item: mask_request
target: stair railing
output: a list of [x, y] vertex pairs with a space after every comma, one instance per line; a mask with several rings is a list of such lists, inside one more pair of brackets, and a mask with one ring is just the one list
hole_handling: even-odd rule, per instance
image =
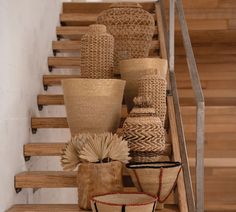
[[[163, 26], [168, 42], [166, 45], [168, 48], [169, 74], [171, 90], [173, 95], [174, 107], [176, 115], [176, 119], [178, 135], [180, 146], [181, 157], [183, 165], [183, 174], [185, 183], [187, 204], [188, 204], [188, 212], [204, 212], [204, 145], [205, 123], [205, 102], [197, 68], [196, 62], [193, 51], [184, 12], [182, 0], [169, 0], [169, 33], [167, 33], [167, 26], [165, 18], [165, 9], [164, 0], [159, 0], [163, 19]], [[175, 49], [175, 5], [176, 9], [178, 18], [184, 46], [186, 54], [187, 63], [191, 81], [192, 86], [194, 93], [196, 104], [196, 151], [195, 155], [196, 161], [196, 170], [195, 199], [193, 193], [191, 177], [189, 166], [185, 137], [180, 109], [179, 96], [178, 94], [175, 76], [175, 59], [174, 55]]]

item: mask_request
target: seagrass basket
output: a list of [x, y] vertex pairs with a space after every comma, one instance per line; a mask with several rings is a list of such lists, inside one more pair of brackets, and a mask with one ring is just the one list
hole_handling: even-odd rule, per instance
[[167, 107], [166, 101], [166, 97], [167, 83], [165, 79], [157, 75], [147, 75], [140, 78], [138, 84], [139, 84], [139, 88], [138, 92], [139, 96], [143, 96], [151, 98], [151, 100], [156, 111], [157, 116], [159, 117], [164, 127], [164, 125]]
[[114, 36], [115, 42], [115, 67], [117, 67], [120, 60], [124, 59], [148, 57], [155, 28], [155, 22], [153, 16], [148, 12], [144, 10], [140, 4], [134, 3], [127, 3], [123, 2], [121, 3], [115, 3], [110, 6], [110, 8], [104, 11], [99, 15], [97, 19], [97, 23], [106, 25], [108, 32]]
[[158, 202], [163, 203], [168, 198], [172, 191], [176, 183], [179, 174], [181, 170], [181, 163], [177, 162], [174, 162], [168, 161], [166, 162], [159, 162], [137, 163], [130, 163], [126, 165], [126, 166], [134, 184], [138, 191], [143, 192], [148, 192], [153, 195], [156, 195], [158, 198]]
[[82, 36], [81, 41], [81, 71], [82, 77], [87, 78], [99, 78], [103, 79], [109, 78], [113, 78], [114, 58], [114, 40], [113, 36], [106, 32], [106, 25], [94, 24], [89, 26], [88, 33]]
[[113, 193], [95, 196], [91, 200], [92, 211], [95, 212], [154, 212], [155, 210], [156, 202], [157, 198], [156, 197], [149, 194], [136, 192], [124, 192], [122, 193]]
[[66, 109], [67, 115], [67, 119], [68, 123], [72, 136], [84, 132], [96, 133], [111, 132], [115, 132], [119, 126], [121, 115], [122, 104], [125, 81], [121, 80], [113, 79], [67, 79], [62, 81], [63, 88], [64, 92], [64, 98]]

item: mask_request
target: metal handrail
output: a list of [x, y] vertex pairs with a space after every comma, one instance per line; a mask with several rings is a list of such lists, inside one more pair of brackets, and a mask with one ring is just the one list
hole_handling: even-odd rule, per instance
[[[186, 195], [188, 206], [188, 212], [204, 212], [204, 154], [205, 112], [205, 102], [200, 81], [197, 67], [191, 43], [187, 25], [184, 13], [183, 5], [182, 0], [170, 0], [169, 13], [169, 26], [168, 47], [169, 53], [168, 57], [169, 61], [169, 72], [170, 82], [173, 98], [176, 116], [177, 129], [180, 145], [181, 157], [183, 165], [183, 172], [186, 190]], [[176, 5], [180, 27], [183, 39], [184, 48], [185, 48], [188, 67], [189, 72], [192, 86], [194, 92], [197, 109], [196, 114], [196, 186], [195, 184], [196, 202], [194, 199], [193, 191], [192, 187], [190, 171], [189, 169], [188, 158], [182, 119], [180, 109], [179, 99], [176, 82], [175, 75], [174, 66], [175, 62], [174, 53], [175, 21], [175, 5]], [[160, 4], [162, 8], [161, 11], [165, 11], [164, 4], [163, 0], [160, 0]]]

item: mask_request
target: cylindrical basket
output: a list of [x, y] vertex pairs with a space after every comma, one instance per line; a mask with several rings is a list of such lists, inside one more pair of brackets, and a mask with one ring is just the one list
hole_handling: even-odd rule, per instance
[[139, 191], [144, 192], [148, 192], [153, 195], [157, 195], [159, 203], [163, 203], [168, 198], [176, 183], [179, 174], [181, 169], [181, 163], [177, 162], [174, 162], [168, 161], [166, 162], [160, 162], [138, 163], [131, 163], [126, 165], [133, 182], [138, 190]]
[[79, 207], [82, 209], [91, 209], [90, 200], [92, 196], [111, 192], [119, 192], [123, 190], [122, 175], [122, 167], [123, 167], [122, 163], [117, 161], [112, 161], [114, 162], [104, 163], [82, 163], [79, 167], [77, 178], [78, 190], [78, 195]]
[[103, 195], [99, 195], [92, 198], [91, 201], [92, 211], [95, 212], [154, 212], [155, 210], [156, 202], [157, 198], [155, 196], [151, 196], [150, 194], [136, 192], [130, 193], [124, 192], [122, 193], [110, 193]]
[[115, 132], [119, 126], [121, 115], [122, 104], [125, 81], [121, 80], [113, 79], [67, 79], [62, 81], [63, 88], [64, 92], [64, 97], [67, 115], [67, 119], [71, 132], [72, 136], [84, 132], [96, 133], [109, 132]]
[[124, 59], [135, 58], [148, 57], [155, 28], [155, 22], [153, 16], [148, 12], [144, 10], [140, 4], [134, 3], [126, 3], [115, 3], [108, 9], [104, 11], [99, 15], [97, 19], [97, 23], [106, 25], [108, 32], [114, 36], [115, 42], [115, 66], [117, 66], [120, 60]]
[[105, 25], [94, 24], [89, 26], [88, 33], [82, 36], [81, 41], [81, 71], [82, 77], [87, 78], [100, 78], [102, 79], [113, 78], [114, 58], [114, 40], [113, 36], [107, 33]]

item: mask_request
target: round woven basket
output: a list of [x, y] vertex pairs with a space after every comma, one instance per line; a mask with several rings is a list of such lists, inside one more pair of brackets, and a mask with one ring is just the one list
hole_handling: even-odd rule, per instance
[[165, 119], [167, 106], [166, 103], [166, 96], [167, 84], [165, 79], [157, 75], [147, 75], [139, 79], [138, 85], [139, 83], [139, 88], [138, 92], [139, 96], [143, 96], [151, 98], [152, 101], [156, 111], [157, 116], [160, 118], [163, 125], [164, 126]]
[[168, 161], [166, 162], [161, 162], [139, 163], [130, 163], [126, 165], [127, 168], [134, 184], [138, 191], [144, 192], [148, 192], [153, 195], [157, 195], [158, 199], [159, 202], [162, 203], [168, 198], [174, 187], [181, 169], [181, 163], [177, 162], [172, 162]]
[[123, 190], [122, 175], [122, 167], [123, 167], [122, 163], [117, 161], [112, 161], [114, 162], [104, 163], [82, 163], [79, 167], [77, 178], [78, 191], [78, 195], [79, 207], [82, 209], [91, 209], [90, 199], [95, 195], [102, 194], [110, 192], [119, 192]]
[[119, 126], [121, 115], [122, 104], [125, 81], [121, 80], [113, 79], [67, 79], [62, 81], [63, 88], [64, 92], [64, 98], [66, 109], [67, 115], [67, 119], [71, 132], [72, 136], [84, 132], [96, 133], [109, 132], [115, 132]]
[[103, 79], [109, 78], [113, 78], [114, 58], [114, 40], [113, 36], [107, 33], [105, 25], [94, 24], [89, 26], [88, 33], [82, 36], [81, 41], [81, 71], [82, 77], [89, 78], [99, 78]]
[[97, 23], [106, 25], [108, 32], [114, 36], [115, 42], [115, 67], [117, 68], [119, 61], [123, 59], [137, 58], [146, 57], [149, 55], [149, 51], [151, 46], [152, 38], [154, 34], [155, 26], [155, 22], [153, 16], [148, 12], [143, 9], [142, 10], [142, 6], [136, 3], [115, 3], [108, 9], [104, 11], [99, 15], [97, 19]]
[[150, 194], [134, 192], [132, 193], [122, 192], [124, 193], [110, 193], [93, 197], [91, 200], [92, 211], [95, 212], [154, 212], [155, 210], [156, 202], [157, 198], [155, 196], [151, 196]]

